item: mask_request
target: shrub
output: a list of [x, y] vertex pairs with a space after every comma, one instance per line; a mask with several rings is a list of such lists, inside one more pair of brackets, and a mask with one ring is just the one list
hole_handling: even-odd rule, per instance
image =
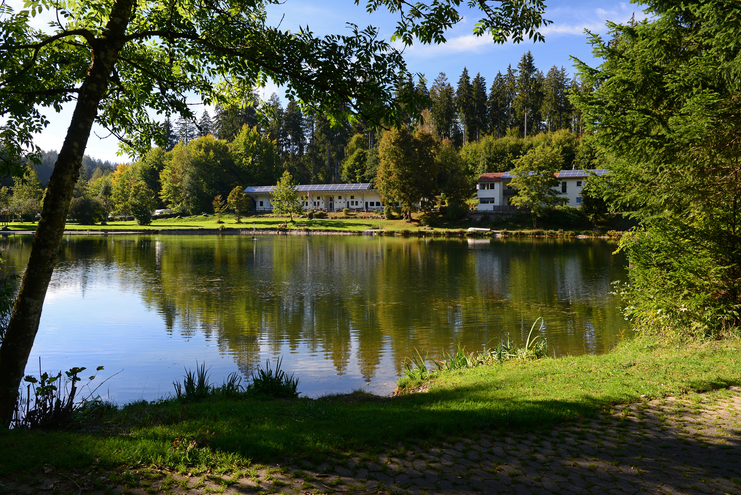
[[426, 215], [421, 216], [419, 220], [421, 226], [426, 226], [433, 227], [437, 225], [438, 221], [437, 217], [433, 215], [429, 214], [424, 214]]
[[310, 210], [307, 215], [308, 219], [312, 220], [315, 216], [315, 212], [312, 210]]
[[79, 224], [86, 225], [92, 225], [104, 219], [105, 217], [105, 210], [104, 206], [100, 200], [96, 198], [92, 198], [79, 197], [71, 200], [69, 212], [69, 217], [76, 220]]
[[384, 206], [384, 217], [387, 219], [393, 219], [395, 216], [393, 208], [389, 205]]
[[349, 216], [350, 214], [350, 209], [348, 208], [343, 208], [343, 210], [342, 211], [344, 216]]
[[328, 216], [326, 212], [322, 211], [316, 211], [314, 214], [314, 218], [319, 219], [324, 219], [328, 218]]
[[449, 220], [457, 220], [462, 218], [468, 213], [468, 209], [465, 204], [455, 203], [450, 203], [447, 207], [445, 214]]

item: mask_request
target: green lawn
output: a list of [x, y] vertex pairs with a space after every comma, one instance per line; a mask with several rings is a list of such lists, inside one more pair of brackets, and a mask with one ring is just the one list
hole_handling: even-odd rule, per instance
[[[292, 223], [288, 217], [274, 217], [266, 215], [256, 215], [248, 217], [242, 217], [241, 222], [237, 223], [232, 214], [224, 214], [221, 218], [222, 223], [218, 223], [218, 219], [213, 215], [206, 216], [198, 215], [180, 218], [168, 218], [156, 219], [148, 226], [140, 226], [134, 221], [115, 221], [109, 222], [105, 225], [80, 225], [75, 222], [68, 222], [65, 230], [100, 231], [154, 231], [181, 229], [276, 229], [282, 224], [287, 223], [287, 229], [301, 229], [329, 231], [338, 230], [360, 232], [371, 229], [381, 229], [389, 231], [401, 231], [405, 230], [416, 231], [424, 228], [417, 221], [409, 222], [400, 219], [388, 220], [375, 218], [362, 218], [360, 214], [351, 214], [347, 218], [340, 213], [326, 219], [312, 219], [295, 217]], [[15, 222], [8, 224], [8, 229], [12, 231], [36, 229], [37, 223], [26, 223]], [[475, 225], [472, 221], [464, 221], [449, 225], [443, 224], [438, 229], [455, 230]], [[362, 214], [367, 217], [371, 214]]]
[[0, 432], [0, 478], [35, 473], [47, 464], [59, 469], [132, 468], [151, 465], [193, 472], [224, 472], [259, 463], [279, 461], [287, 457], [319, 460], [331, 455], [342, 457], [354, 453], [401, 449], [446, 438], [476, 434], [481, 431], [505, 431], [524, 432], [548, 430], [553, 424], [593, 416], [615, 404], [741, 385], [741, 340], [662, 346], [650, 339], [641, 338], [625, 343], [607, 355], [571, 357], [533, 361], [517, 361], [437, 374], [429, 382], [419, 383], [425, 391], [392, 398], [355, 394], [311, 400], [213, 399], [189, 405], [171, 400], [130, 405], [114, 413], [80, 420], [79, 430], [66, 432], [10, 431]]

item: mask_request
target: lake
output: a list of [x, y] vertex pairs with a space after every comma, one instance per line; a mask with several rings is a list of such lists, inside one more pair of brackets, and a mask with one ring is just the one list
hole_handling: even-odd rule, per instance
[[[77, 366], [106, 368], [94, 382], [109, 378], [97, 393], [118, 403], [154, 399], [173, 393], [172, 382], [201, 362], [210, 368], [212, 380], [219, 383], [232, 371], [248, 378], [257, 365], [283, 357], [283, 369], [298, 376], [300, 394], [311, 397], [360, 389], [390, 395], [407, 359], [418, 350], [432, 358], [463, 344], [467, 351], [480, 350], [507, 338], [522, 344], [536, 318], [543, 317], [551, 356], [607, 352], [631, 332], [619, 311], [619, 301], [610, 294], [612, 281], [625, 279], [627, 262], [621, 254], [613, 254], [617, 244], [606, 240], [508, 239], [438, 239], [356, 236], [252, 236], [119, 235], [65, 237], [44, 307], [39, 332], [25, 373], [38, 375], [40, 356], [43, 371], [55, 372]], [[7, 271], [22, 271], [30, 253], [30, 236], [5, 236], [1, 243]]]

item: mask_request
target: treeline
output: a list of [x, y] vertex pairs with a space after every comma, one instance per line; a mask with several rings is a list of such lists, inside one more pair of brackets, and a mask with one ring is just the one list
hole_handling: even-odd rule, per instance
[[[466, 199], [473, 194], [473, 183], [481, 173], [511, 170], [519, 159], [538, 147], [558, 149], [560, 169], [604, 167], [604, 158], [590, 136], [582, 136], [581, 117], [568, 100], [569, 92], [589, 90], [577, 80], [569, 78], [564, 69], [551, 68], [546, 74], [535, 68], [532, 55], [527, 51], [516, 68], [509, 66], [504, 74], [498, 72], [489, 91], [480, 73], [471, 80], [465, 68], [455, 89], [441, 72], [428, 90], [425, 78], [402, 80], [397, 92], [415, 92], [421, 103], [418, 120], [407, 115], [408, 136], [387, 136], [386, 142], [397, 140], [396, 146], [417, 147], [414, 153], [405, 150], [408, 163], [382, 164], [383, 156], [392, 156], [394, 150], [380, 146], [388, 131], [360, 119], [332, 124], [326, 116], [303, 109], [293, 100], [285, 108], [276, 94], [262, 104], [255, 95], [241, 107], [216, 107], [213, 118], [206, 110], [192, 120], [164, 121], [164, 148], [153, 148], [135, 164], [113, 166], [107, 162], [85, 161], [71, 209], [71, 218], [91, 220], [106, 218], [109, 214], [130, 216], [133, 212], [167, 208], [186, 215], [212, 211], [215, 196], [226, 198], [236, 186], [273, 185], [288, 170], [296, 183], [374, 182], [383, 192], [389, 202], [411, 204], [440, 194], [456, 202], [461, 212]], [[37, 169], [39, 184], [47, 182], [57, 152], [45, 152]], [[402, 180], [393, 167], [415, 171]], [[410, 197], [395, 197], [403, 191]], [[394, 181], [394, 188], [382, 183]], [[29, 204], [23, 214], [29, 217]]]
[[[531, 52], [526, 52], [515, 69], [510, 65], [504, 73], [498, 72], [488, 91], [486, 79], [478, 73], [472, 80], [465, 67], [455, 88], [441, 72], [429, 88], [425, 77], [404, 80], [396, 91], [416, 93], [430, 103], [417, 109], [422, 118], [421, 127], [433, 135], [437, 142], [449, 138], [466, 163], [470, 177], [484, 171], [502, 171], [510, 168], [513, 161], [539, 143], [529, 139], [541, 134], [565, 130], [578, 138], [582, 135], [583, 121], [580, 112], [569, 102], [568, 93], [592, 91], [578, 79], [569, 77], [564, 68], [551, 67], [546, 73], [536, 68]], [[257, 128], [259, 133], [275, 143], [279, 172], [276, 179], [287, 169], [298, 183], [373, 182], [378, 165], [377, 150], [383, 131], [361, 119], [352, 123], [346, 122], [331, 126], [326, 116], [303, 110], [295, 101], [289, 101], [285, 107], [274, 93], [269, 100], [260, 104], [256, 95], [242, 108], [217, 108], [213, 117], [205, 110], [198, 119], [187, 121], [165, 122], [166, 151], [172, 150], [179, 141], [185, 144], [196, 138], [213, 134], [216, 138], [231, 142], [244, 125]], [[571, 168], [576, 157], [576, 150], [569, 150], [564, 168]], [[594, 159], [585, 156], [578, 159], [576, 166], [590, 166]], [[268, 185], [276, 181], [248, 183], [251, 185]], [[410, 114], [406, 121], [411, 127], [413, 120]], [[365, 150], [353, 156], [360, 149]]]

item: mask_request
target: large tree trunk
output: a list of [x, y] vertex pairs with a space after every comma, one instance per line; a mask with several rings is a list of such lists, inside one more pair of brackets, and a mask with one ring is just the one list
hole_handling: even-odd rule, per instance
[[7, 427], [11, 421], [19, 386], [24, 374], [26, 364], [38, 330], [43, 304], [63, 235], [67, 213], [79, 172], [83, 156], [100, 101], [106, 93], [110, 76], [124, 43], [123, 37], [133, 11], [134, 0], [117, 0], [112, 7], [110, 19], [102, 35], [93, 46], [93, 61], [79, 92], [77, 104], [64, 142], [48, 185], [41, 216], [34, 238], [30, 257], [0, 351], [0, 375], [3, 379], [3, 384], [0, 388], [0, 426]]

